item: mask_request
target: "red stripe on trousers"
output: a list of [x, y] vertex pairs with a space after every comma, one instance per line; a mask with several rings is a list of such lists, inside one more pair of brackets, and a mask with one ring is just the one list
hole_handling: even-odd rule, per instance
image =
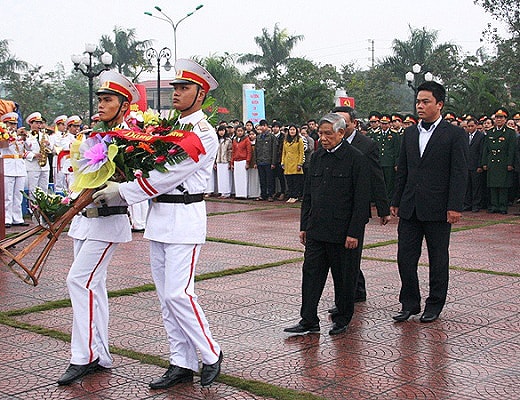
[[93, 361], [94, 356], [92, 347], [93, 337], [93, 323], [94, 315], [93, 317], [94, 311], [94, 295], [91, 289], [89, 288], [95, 273], [97, 269], [105, 257], [107, 252], [114, 243], [109, 243], [107, 247], [106, 247], [91, 273], [87, 283], [86, 287], [89, 293], [89, 342], [88, 346], [90, 355], [89, 356], [89, 364]]
[[[213, 344], [207, 335], [204, 328], [201, 318], [194, 301], [192, 296], [187, 293], [188, 285], [185, 290], [186, 295], [189, 297], [194, 313], [199, 323], [199, 325], [210, 347], [212, 352], [218, 357], [219, 356], [216, 352], [214, 348]], [[195, 262], [196, 246], [194, 246], [192, 254], [190, 269], [190, 277], [188, 281], [187, 285], [191, 282], [194, 271], [195, 266]]]

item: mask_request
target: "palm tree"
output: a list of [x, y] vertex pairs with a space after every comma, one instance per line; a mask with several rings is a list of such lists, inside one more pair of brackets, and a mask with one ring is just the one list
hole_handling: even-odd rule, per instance
[[246, 64], [250, 63], [256, 65], [249, 73], [250, 76], [257, 77], [263, 74], [267, 76], [268, 86], [271, 87], [276, 85], [281, 75], [283, 66], [286, 66], [290, 58], [290, 54], [297, 42], [303, 40], [303, 35], [289, 35], [286, 29], [280, 30], [278, 24], [275, 24], [272, 35], [269, 34], [266, 28], [262, 28], [262, 35], [254, 38], [255, 42], [260, 48], [262, 54], [245, 54], [238, 58], [238, 62], [242, 64]]
[[382, 67], [390, 71], [398, 80], [403, 80], [406, 72], [410, 71], [413, 64], [418, 64], [422, 66], [422, 72], [430, 71], [434, 75], [440, 77], [447, 86], [459, 75], [457, 70], [459, 50], [457, 46], [449, 43], [444, 43], [436, 46], [438, 31], [434, 30], [418, 29], [409, 26], [410, 32], [410, 37], [406, 40], [394, 39], [392, 47], [394, 55], [384, 58], [381, 64]]
[[119, 72], [126, 76], [134, 78], [138, 75], [138, 69], [148, 66], [148, 62], [144, 56], [144, 51], [152, 45], [152, 41], [148, 40], [140, 41], [136, 40], [135, 29], [124, 30], [116, 26], [113, 31], [114, 35], [114, 39], [107, 35], [102, 36], [99, 43], [99, 48], [95, 55], [99, 55], [106, 51], [110, 53], [113, 57], [113, 64]]

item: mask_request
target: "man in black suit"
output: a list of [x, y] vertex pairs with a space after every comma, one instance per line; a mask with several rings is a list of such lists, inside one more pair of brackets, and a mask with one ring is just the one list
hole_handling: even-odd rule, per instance
[[[367, 160], [370, 173], [370, 185], [371, 201], [375, 203], [377, 212], [381, 225], [386, 225], [391, 218], [382, 168], [379, 162], [379, 152], [377, 144], [375, 141], [357, 131], [357, 121], [355, 111], [350, 107], [342, 106], [340, 107], [335, 107], [332, 112], [337, 113], [344, 118], [346, 125], [344, 140], [345, 140], [364, 154]], [[355, 302], [361, 302], [366, 300], [366, 285], [364, 276], [360, 268], [359, 270], [355, 298]], [[357, 264], [359, 269], [361, 263], [361, 259], [364, 236], [364, 231], [359, 239]], [[369, 203], [368, 208], [368, 217], [371, 218], [371, 208]], [[336, 306], [332, 309], [328, 311], [332, 313], [336, 312]]]
[[317, 307], [330, 269], [332, 274], [338, 312], [332, 315], [333, 326], [329, 333], [333, 335], [345, 332], [354, 312], [354, 303], [355, 287], [358, 275], [357, 250], [367, 220], [370, 195], [370, 182], [365, 158], [361, 152], [343, 141], [345, 130], [345, 121], [340, 115], [331, 113], [321, 118], [319, 122], [319, 134], [321, 145], [312, 156], [305, 184], [301, 210], [300, 233], [300, 241], [305, 247], [305, 258], [303, 266], [301, 319], [299, 323], [283, 331], [291, 333], [319, 332], [320, 328]]
[[480, 210], [482, 201], [483, 172], [481, 163], [484, 134], [482, 131], [477, 130], [477, 124], [478, 122], [475, 117], [471, 116], [466, 118], [466, 126], [464, 128], [468, 135], [469, 148], [468, 167], [468, 182], [465, 199], [464, 210], [470, 210], [473, 212], [477, 212]]
[[417, 269], [420, 256], [423, 238], [426, 238], [429, 260], [429, 295], [426, 300], [424, 312], [420, 318], [421, 322], [432, 322], [437, 319], [446, 301], [449, 275], [449, 244], [451, 225], [460, 221], [467, 181], [468, 138], [464, 130], [443, 120], [441, 114], [445, 99], [445, 88], [437, 82], [430, 81], [422, 84], [417, 88], [416, 108], [421, 121], [418, 125], [407, 128], [403, 137], [397, 171], [395, 193], [391, 203], [391, 214], [400, 217], [398, 229], [398, 263], [401, 285], [399, 300], [402, 305], [401, 312], [392, 318], [398, 322], [405, 321], [412, 315], [417, 314], [421, 311], [421, 299]]

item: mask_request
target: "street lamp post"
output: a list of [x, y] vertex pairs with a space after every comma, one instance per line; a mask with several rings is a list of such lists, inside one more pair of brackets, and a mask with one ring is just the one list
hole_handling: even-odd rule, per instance
[[171, 25], [173, 29], [174, 39], [174, 60], [177, 61], [177, 51], [176, 32], [177, 28], [181, 22], [192, 15], [197, 11], [203, 7], [203, 4], [199, 4], [193, 11], [188, 13], [182, 18], [176, 22], [175, 22], [166, 14], [162, 11], [162, 9], [158, 6], [153, 7], [165, 17], [162, 17], [154, 15], [150, 12], [144, 12], [144, 14], [167, 22]]
[[160, 78], [161, 60], [165, 59], [166, 61], [164, 65], [164, 70], [169, 71], [172, 66], [169, 61], [171, 57], [171, 51], [168, 47], [164, 47], [158, 52], [153, 48], [146, 49], [145, 56], [151, 65], [154, 58], [157, 63], [157, 110], [160, 114], [161, 110], [161, 106], [160, 83]]
[[[412, 71], [408, 71], [405, 75], [405, 78], [409, 87], [413, 90], [414, 94], [414, 100], [412, 110], [415, 110], [415, 105], [417, 94], [417, 87], [416, 83], [417, 81], [417, 77], [421, 72], [422, 66], [416, 63], [412, 67]], [[424, 75], [424, 81], [433, 81], [433, 74], [430, 72], [426, 72]]]
[[105, 67], [96, 72], [92, 66], [93, 54], [97, 47], [93, 44], [85, 44], [85, 56], [79, 55], [72, 55], [71, 59], [74, 65], [74, 69], [80, 72], [89, 79], [89, 122], [91, 122], [93, 114], [93, 78], [99, 76], [104, 71], [109, 69], [113, 59], [111, 53], [105, 52], [101, 55], [100, 60]]

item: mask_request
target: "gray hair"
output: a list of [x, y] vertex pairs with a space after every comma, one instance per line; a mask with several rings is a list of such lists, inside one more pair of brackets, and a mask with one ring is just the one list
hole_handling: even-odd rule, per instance
[[318, 126], [320, 126], [325, 123], [329, 123], [333, 125], [332, 126], [334, 132], [338, 132], [339, 129], [344, 129], [346, 128], [346, 124], [344, 119], [341, 115], [334, 113], [328, 113], [321, 118], [318, 124]]

